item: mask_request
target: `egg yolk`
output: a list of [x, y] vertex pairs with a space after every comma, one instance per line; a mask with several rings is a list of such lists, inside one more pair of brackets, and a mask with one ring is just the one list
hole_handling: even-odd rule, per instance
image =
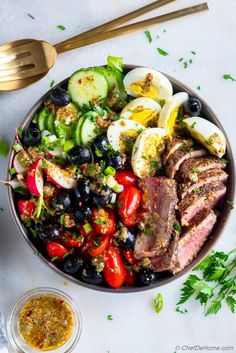
[[129, 112], [131, 112], [130, 119], [135, 121], [145, 126], [151, 126], [156, 125], [157, 115], [157, 113], [153, 110], [149, 108], [142, 108], [137, 107], [137, 109], [134, 109]]
[[158, 98], [158, 91], [157, 87], [152, 84], [151, 83], [147, 85], [144, 81], [138, 81], [140, 82], [135, 82], [131, 84], [130, 88], [136, 95], [146, 97], [153, 98], [151, 99], [157, 100]]
[[177, 106], [176, 108], [171, 111], [168, 121], [168, 125], [169, 135], [172, 135], [173, 134], [176, 121], [178, 115], [179, 109]]

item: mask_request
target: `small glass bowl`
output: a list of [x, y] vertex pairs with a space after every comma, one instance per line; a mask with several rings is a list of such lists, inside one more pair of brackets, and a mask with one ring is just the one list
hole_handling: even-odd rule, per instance
[[41, 353], [45, 351], [39, 350], [29, 346], [23, 338], [19, 330], [18, 324], [19, 318], [20, 313], [24, 305], [32, 298], [41, 296], [50, 295], [63, 300], [68, 304], [71, 309], [73, 313], [74, 321], [73, 330], [71, 336], [66, 343], [62, 346], [56, 349], [48, 350], [48, 352], [53, 353], [70, 353], [75, 348], [78, 343], [81, 334], [82, 328], [82, 320], [80, 311], [77, 305], [70, 296], [59, 290], [47, 287], [43, 287], [41, 288], [37, 288], [28, 292], [22, 297], [18, 300], [12, 308], [8, 316], [7, 323], [7, 331], [10, 343], [16, 352], [23, 353]]

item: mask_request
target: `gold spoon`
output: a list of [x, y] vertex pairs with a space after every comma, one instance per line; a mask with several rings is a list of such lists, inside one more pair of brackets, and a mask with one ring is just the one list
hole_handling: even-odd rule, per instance
[[16, 90], [27, 86], [39, 80], [47, 74], [54, 64], [56, 60], [57, 54], [104, 40], [110, 38], [126, 34], [145, 28], [152, 25], [170, 20], [208, 9], [207, 3], [203, 3], [198, 5], [186, 8], [159, 16], [107, 31], [110, 29], [154, 9], [176, 0], [159, 0], [150, 4], [86, 32], [57, 44], [53, 46], [45, 41], [41, 41], [33, 39], [27, 39], [14, 41], [0, 46], [0, 91]]

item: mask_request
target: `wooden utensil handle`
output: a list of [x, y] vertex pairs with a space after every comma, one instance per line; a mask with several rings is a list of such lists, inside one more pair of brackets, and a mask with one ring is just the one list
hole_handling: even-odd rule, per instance
[[140, 16], [156, 9], [176, 0], [157, 0], [141, 8], [135, 10], [127, 14], [121, 16], [97, 27], [82, 33], [62, 42], [59, 43], [55, 45], [56, 48], [60, 47], [61, 48], [70, 42], [74, 42], [75, 41], [80, 40], [91, 37], [95, 35], [112, 29], [123, 24]]
[[97, 33], [94, 37], [83, 37], [78, 36], [76, 40], [72, 41], [70, 40], [60, 43], [54, 46], [58, 54], [67, 51], [81, 47], [111, 38], [126, 34], [149, 27], [149, 26], [167, 21], [185, 16], [191, 14], [209, 9], [207, 3], [203, 3], [198, 5], [197, 5], [186, 8], [169, 13], [142, 21], [128, 25], [105, 32], [101, 33]]

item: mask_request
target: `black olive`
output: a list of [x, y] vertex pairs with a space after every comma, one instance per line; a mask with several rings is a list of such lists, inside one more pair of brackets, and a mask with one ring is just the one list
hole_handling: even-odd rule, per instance
[[103, 282], [103, 276], [101, 272], [97, 272], [95, 269], [88, 267], [83, 269], [81, 277], [84, 282], [91, 284], [99, 284]]
[[116, 151], [110, 155], [106, 159], [106, 165], [108, 166], [112, 166], [114, 169], [119, 170], [123, 169], [124, 167], [125, 161], [126, 159], [124, 155], [117, 151]]
[[74, 215], [76, 222], [80, 223], [86, 221], [90, 220], [90, 219], [92, 215], [92, 213], [91, 208], [90, 208], [87, 206], [83, 206], [79, 208], [74, 212]]
[[93, 191], [92, 196], [92, 202], [94, 206], [105, 206], [109, 201], [111, 197], [111, 189], [107, 186], [102, 186], [102, 188], [98, 191]]
[[97, 136], [93, 141], [92, 145], [92, 149], [94, 153], [95, 156], [99, 158], [105, 157], [110, 150], [111, 150], [111, 146], [108, 140], [105, 136], [99, 135], [101, 136]]
[[64, 211], [68, 209], [71, 205], [71, 199], [69, 193], [65, 190], [60, 190], [56, 196], [52, 199], [52, 206], [57, 212], [58, 213], [64, 213]]
[[119, 230], [119, 233], [117, 237], [116, 236], [116, 240], [120, 248], [125, 249], [134, 249], [136, 238], [134, 233], [131, 228], [129, 229], [125, 227], [121, 227]]
[[91, 196], [91, 189], [89, 185], [90, 181], [88, 178], [82, 178], [78, 179], [76, 186], [74, 190], [75, 196], [77, 202], [84, 202], [84, 203], [88, 202]]
[[147, 286], [151, 285], [155, 280], [156, 279], [156, 275], [154, 271], [150, 269], [142, 269], [138, 274], [138, 281], [140, 285]]
[[84, 262], [83, 259], [82, 259], [76, 255], [70, 255], [64, 260], [63, 267], [64, 272], [71, 275], [77, 273], [81, 270], [82, 270], [83, 262]]
[[45, 222], [44, 223], [36, 225], [36, 231], [39, 238], [44, 241], [53, 241], [57, 240], [60, 236], [60, 226], [56, 224]]
[[24, 129], [22, 138], [23, 144], [27, 147], [37, 145], [41, 140], [41, 134], [39, 130], [40, 129], [34, 128], [29, 128], [25, 130]]
[[55, 87], [50, 94], [50, 98], [52, 102], [53, 103], [57, 106], [61, 107], [66, 105], [70, 103], [70, 97], [67, 91], [63, 89], [60, 87]]
[[70, 157], [71, 163], [79, 166], [85, 163], [91, 162], [91, 153], [89, 148], [85, 146], [76, 146], [71, 149], [70, 149], [68, 153]]
[[198, 116], [200, 113], [202, 108], [202, 104], [200, 100], [196, 98], [189, 98], [184, 104], [184, 109], [187, 115], [192, 116]]

